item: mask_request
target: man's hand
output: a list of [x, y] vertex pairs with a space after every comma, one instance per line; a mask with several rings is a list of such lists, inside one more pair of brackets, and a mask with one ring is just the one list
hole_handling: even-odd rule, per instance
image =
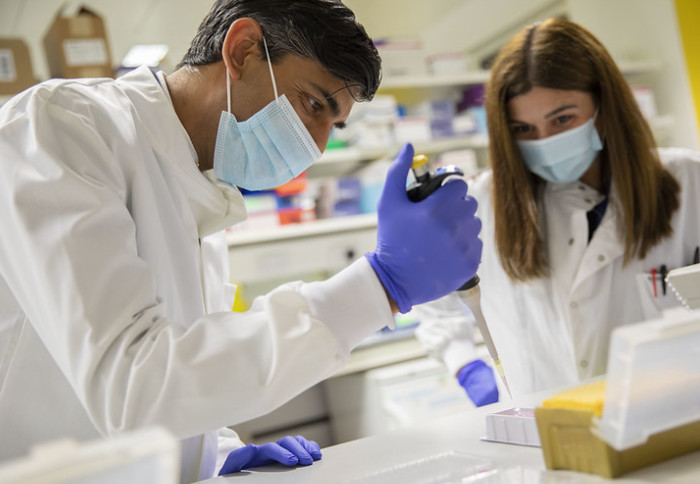
[[390, 297], [397, 305], [400, 312], [406, 313], [416, 304], [428, 302], [453, 292], [474, 276], [481, 260], [482, 243], [478, 236], [481, 229], [481, 222], [476, 216], [477, 201], [467, 195], [467, 184], [461, 179], [450, 180], [423, 200], [416, 202], [409, 200], [406, 190], [407, 176], [413, 160], [413, 147], [407, 143], [403, 148], [388, 171], [387, 178], [378, 205], [377, 247], [365, 256], [377, 274]]

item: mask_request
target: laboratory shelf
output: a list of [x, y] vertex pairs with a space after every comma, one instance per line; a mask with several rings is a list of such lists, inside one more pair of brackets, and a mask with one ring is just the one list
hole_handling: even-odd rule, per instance
[[[402, 146], [397, 144], [383, 147], [369, 148], [359, 148], [355, 147], [327, 150], [316, 164], [333, 163], [356, 163], [384, 158], [393, 159]], [[485, 135], [471, 135], [466, 136], [425, 141], [412, 143], [416, 152], [431, 154], [461, 149], [476, 148], [476, 149], [488, 147], [488, 137]]]
[[372, 213], [324, 219], [296, 224], [281, 225], [262, 229], [233, 229], [228, 231], [227, 236], [228, 247], [251, 245], [268, 242], [277, 242], [292, 239], [314, 237], [331, 234], [369, 229], [375, 229], [377, 225], [377, 215]]
[[466, 72], [447, 75], [433, 75], [429, 74], [414, 76], [403, 76], [389, 77], [382, 79], [380, 86], [380, 90], [406, 88], [432, 87], [481, 84], [485, 83], [489, 79], [490, 71], [486, 70], [475, 70]]
[[406, 338], [386, 342], [381, 344], [357, 347], [351, 354], [349, 362], [342, 368], [331, 376], [336, 377], [357, 373], [384, 366], [415, 359], [425, 357], [427, 354], [424, 348], [415, 337], [411, 336]]
[[297, 280], [311, 280], [320, 277], [325, 278], [341, 270], [376, 246], [376, 214], [362, 214], [308, 222], [263, 228], [232, 229], [227, 233], [230, 272], [235, 278], [236, 284], [253, 285], [274, 281]]
[[[420, 88], [482, 84], [487, 82], [490, 76], [490, 70], [475, 70], [465, 72], [446, 75], [434, 75], [430, 74], [409, 76], [398, 76], [385, 78], [381, 81], [380, 90]], [[616, 64], [625, 75], [632, 75], [659, 71], [662, 67], [662, 62], [654, 59], [641, 59], [639, 60], [626, 60], [620, 61]]]

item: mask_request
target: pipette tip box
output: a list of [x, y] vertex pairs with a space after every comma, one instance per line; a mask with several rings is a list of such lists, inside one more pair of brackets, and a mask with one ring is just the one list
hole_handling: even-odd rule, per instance
[[700, 347], [700, 311], [668, 313], [656, 320], [625, 326], [615, 330], [612, 335], [606, 380], [596, 381], [558, 393], [534, 409], [547, 469], [563, 469], [590, 473], [610, 478], [690, 452], [700, 450], [700, 369], [698, 352]]

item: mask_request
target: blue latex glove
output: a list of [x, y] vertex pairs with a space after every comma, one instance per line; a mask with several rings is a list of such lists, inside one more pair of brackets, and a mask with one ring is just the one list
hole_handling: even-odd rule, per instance
[[497, 402], [499, 397], [498, 389], [493, 370], [482, 360], [477, 359], [464, 366], [459, 372], [457, 377], [460, 384], [465, 390], [471, 401], [478, 407]]
[[477, 203], [472, 197], [466, 196], [467, 186], [463, 180], [450, 180], [423, 200], [416, 202], [409, 200], [406, 190], [407, 177], [414, 157], [413, 146], [406, 144], [389, 169], [384, 187], [378, 203], [377, 245], [375, 251], [365, 255], [390, 296], [397, 304], [400, 312], [407, 313], [414, 305], [434, 300], [453, 292], [474, 276], [481, 260], [482, 243], [478, 236], [481, 229], [481, 222], [475, 215]]
[[274, 442], [261, 445], [250, 444], [230, 452], [218, 475], [223, 475], [238, 472], [243, 469], [267, 465], [277, 462], [287, 466], [303, 465], [308, 466], [322, 457], [319, 445], [313, 441], [307, 440], [301, 436], [292, 437], [288, 436]]

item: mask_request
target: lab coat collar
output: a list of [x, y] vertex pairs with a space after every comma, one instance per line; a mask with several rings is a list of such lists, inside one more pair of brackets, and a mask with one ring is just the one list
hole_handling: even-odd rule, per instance
[[154, 74], [148, 67], [141, 67], [126, 75], [134, 81], [143, 84], [139, 87], [157, 103], [167, 103], [167, 113], [163, 113], [161, 122], [152, 127], [156, 135], [156, 139], [166, 139], [170, 141], [166, 146], [161, 146], [164, 161], [171, 164], [182, 187], [195, 220], [200, 238], [224, 229], [245, 220], [247, 216], [242, 195], [238, 189], [218, 182], [211, 171], [202, 174], [197, 164], [197, 155], [188, 134], [176, 115], [164, 76], [161, 71]]
[[605, 199], [605, 194], [604, 194], [582, 182], [576, 180], [576, 182], [565, 184], [556, 184], [548, 183], [545, 189], [545, 197], [556, 203], [563, 203], [575, 209], [581, 209], [585, 211], [589, 211]]

